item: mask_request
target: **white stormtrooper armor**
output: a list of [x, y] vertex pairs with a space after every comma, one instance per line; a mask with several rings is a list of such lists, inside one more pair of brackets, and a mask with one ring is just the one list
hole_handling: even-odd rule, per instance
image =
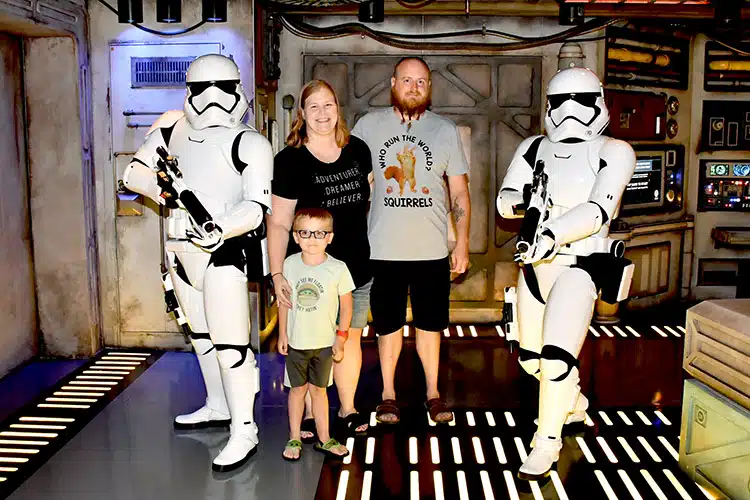
[[[253, 416], [254, 398], [260, 388], [259, 373], [250, 345], [250, 322], [247, 280], [267, 275], [264, 215], [271, 207], [270, 186], [273, 168], [273, 154], [270, 142], [241, 121], [249, 105], [241, 86], [238, 68], [231, 59], [218, 55], [207, 55], [194, 60], [187, 72], [187, 92], [183, 112], [169, 111], [158, 119], [123, 174], [123, 182], [128, 189], [146, 195], [161, 204], [171, 205], [167, 222], [168, 239], [166, 246], [172, 280], [179, 304], [184, 312], [191, 330], [190, 336], [206, 386], [207, 396], [205, 405], [194, 413], [177, 416], [174, 425], [179, 429], [232, 425], [230, 440], [213, 462], [214, 471], [228, 471], [240, 466], [257, 450], [258, 432]], [[193, 193], [212, 217], [213, 225], [210, 233], [202, 229], [182, 206], [177, 206], [157, 179], [157, 147], [164, 147], [177, 160], [183, 186]]]
[[604, 102], [602, 86], [595, 74], [584, 68], [571, 68], [558, 72], [548, 86], [545, 122], [547, 136], [529, 137], [519, 146], [506, 174], [497, 198], [497, 211], [505, 218], [520, 218], [530, 199], [528, 194], [536, 165], [548, 176], [544, 213], [526, 250], [517, 255], [517, 260], [525, 266], [519, 277], [517, 296], [520, 363], [525, 370], [540, 380], [539, 419], [532, 452], [519, 470], [519, 478], [537, 479], [546, 475], [557, 460], [562, 446], [561, 435], [563, 424], [584, 420], [588, 402], [580, 392], [577, 359], [585, 339], [599, 291], [614, 290], [612, 302], [625, 298], [632, 269], [622, 257], [623, 245], [609, 238], [609, 223], [617, 214], [621, 196], [635, 169], [635, 154], [629, 144], [600, 135], [609, 122], [609, 114]]

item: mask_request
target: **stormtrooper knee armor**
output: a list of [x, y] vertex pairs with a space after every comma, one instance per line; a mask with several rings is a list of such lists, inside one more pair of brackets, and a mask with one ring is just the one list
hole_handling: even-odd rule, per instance
[[[602, 86], [596, 75], [587, 69], [573, 68], [558, 72], [549, 83], [545, 120], [546, 136], [529, 137], [519, 146], [509, 167], [497, 198], [497, 210], [504, 218], [518, 218], [536, 212], [530, 239], [519, 246], [516, 259], [524, 268], [518, 287], [518, 323], [521, 366], [540, 380], [538, 429], [532, 442], [533, 450], [518, 472], [520, 478], [536, 479], [546, 475], [557, 460], [562, 446], [561, 435], [563, 424], [583, 420], [588, 402], [580, 392], [577, 360], [593, 314], [594, 304], [601, 290], [603, 298], [605, 284], [627, 279], [632, 269], [622, 257], [622, 245], [609, 238], [609, 223], [617, 214], [621, 196], [635, 169], [635, 156], [630, 144], [601, 135], [609, 122]], [[624, 283], [617, 290], [627, 290], [629, 283]], [[623, 293], [615, 293], [621, 301]]]
[[[258, 443], [257, 428], [253, 416], [254, 399], [260, 387], [259, 372], [250, 345], [247, 276], [259, 278], [268, 274], [263, 215], [270, 211], [273, 152], [268, 140], [241, 121], [248, 110], [248, 101], [241, 86], [239, 69], [231, 59], [218, 55], [206, 55], [194, 60], [186, 72], [187, 90], [182, 112], [170, 111], [157, 120], [123, 175], [124, 186], [170, 208], [167, 223], [168, 240], [166, 247], [175, 294], [191, 330], [190, 338], [199, 362], [207, 392], [206, 405], [192, 413], [175, 417], [174, 428], [183, 429], [231, 425], [230, 440], [212, 464], [215, 471], [228, 471], [240, 466], [255, 452]], [[157, 155], [157, 148], [165, 148], [177, 163], [180, 175], [164, 171]], [[200, 206], [201, 217], [197, 215], [194, 199]]]

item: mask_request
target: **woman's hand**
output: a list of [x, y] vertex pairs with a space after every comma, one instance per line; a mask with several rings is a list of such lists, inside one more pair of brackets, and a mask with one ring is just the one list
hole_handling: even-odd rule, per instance
[[277, 274], [272, 278], [275, 293], [280, 304], [285, 307], [291, 309], [292, 307], [291, 296], [292, 290], [290, 284], [282, 274]]

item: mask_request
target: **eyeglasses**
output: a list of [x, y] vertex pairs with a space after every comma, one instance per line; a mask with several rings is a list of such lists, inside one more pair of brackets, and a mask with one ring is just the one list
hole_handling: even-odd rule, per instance
[[332, 233], [332, 231], [326, 231], [324, 230], [312, 231], [304, 229], [295, 231], [301, 239], [310, 239], [313, 235], [315, 239], [324, 239], [327, 235]]

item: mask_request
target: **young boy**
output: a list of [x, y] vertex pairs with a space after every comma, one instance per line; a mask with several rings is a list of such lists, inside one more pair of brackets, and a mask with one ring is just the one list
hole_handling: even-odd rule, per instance
[[[302, 251], [288, 257], [283, 264], [283, 274], [292, 287], [292, 309], [279, 305], [279, 352], [286, 357], [286, 369], [290, 384], [289, 405], [290, 439], [284, 449], [283, 458], [290, 461], [299, 460], [302, 446], [300, 434], [303, 415], [305, 394], [310, 392], [318, 440], [313, 449], [334, 458], [342, 458], [349, 454], [347, 448], [329, 436], [329, 410], [326, 389], [332, 372], [332, 362], [339, 362], [343, 358], [353, 307], [351, 291], [355, 288], [350, 272], [344, 263], [328, 255], [325, 250], [333, 237], [333, 220], [330, 213], [322, 209], [303, 209], [296, 212], [293, 224], [293, 238]], [[337, 314], [339, 318], [338, 330], [336, 323]]]

